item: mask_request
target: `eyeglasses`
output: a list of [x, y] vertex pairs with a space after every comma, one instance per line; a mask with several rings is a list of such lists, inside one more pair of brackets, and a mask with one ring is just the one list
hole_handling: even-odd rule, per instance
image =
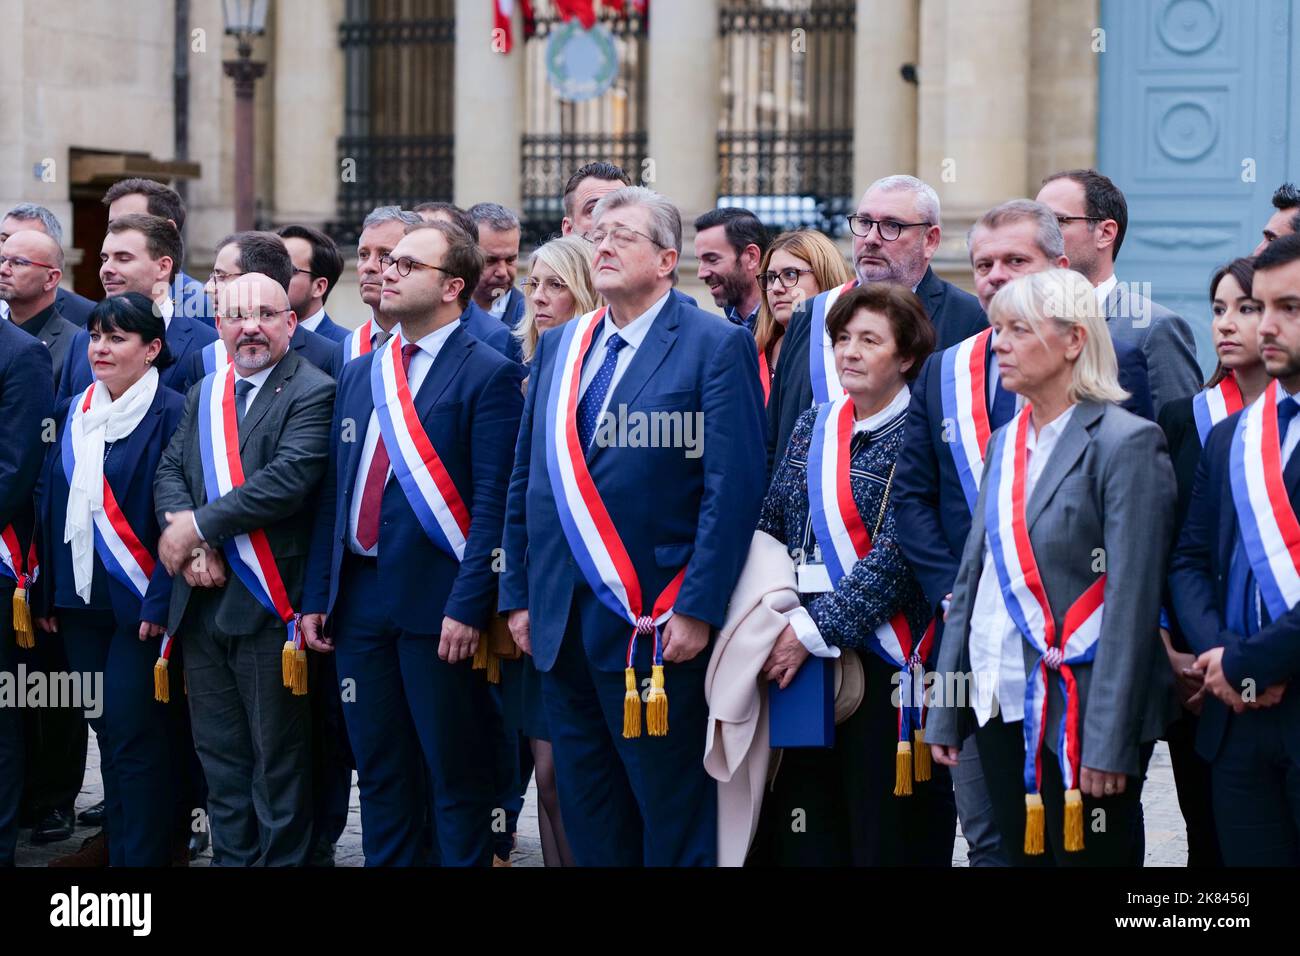
[[406, 256], [395, 259], [388, 255], [379, 257], [379, 265], [385, 270], [394, 265], [400, 277], [408, 277], [414, 268], [434, 269], [451, 276], [452, 274], [440, 266], [423, 263]]
[[877, 228], [878, 234], [883, 241], [894, 241], [898, 239], [903, 229], [919, 226], [929, 227], [933, 224], [928, 221], [923, 221], [911, 223], [902, 223], [892, 220], [875, 220], [865, 216], [857, 215], [849, 215], [847, 219], [852, 233], [860, 237], [869, 237], [873, 226]]
[[1097, 222], [1101, 222], [1105, 220], [1101, 217], [1079, 216], [1057, 215], [1056, 218], [1059, 225], [1063, 227], [1072, 222], [1078, 221]]
[[548, 294], [555, 295], [565, 292], [569, 288], [563, 280], [554, 276], [548, 278], [544, 281], [531, 277], [519, 283], [528, 295], [532, 295], [540, 287], [544, 287]]
[[779, 282], [783, 288], [789, 288], [796, 285], [799, 281], [800, 276], [813, 273], [813, 269], [805, 269], [787, 268], [777, 271], [771, 271], [758, 274], [757, 278], [761, 288], [769, 290]]
[[243, 272], [226, 272], [214, 269], [210, 275], [210, 281], [219, 284], [224, 284], [244, 274]]
[[262, 311], [248, 315], [235, 315], [218, 313], [216, 317], [224, 323], [242, 324], [254, 319], [260, 324], [291, 311], [290, 308], [273, 311]]
[[300, 274], [306, 276], [309, 278], [314, 278], [315, 274], [309, 270], [305, 269], [298, 268], [294, 268], [291, 273], [295, 275]]
[[617, 226], [610, 230], [594, 230], [587, 234], [587, 238], [595, 247], [599, 247], [607, 237], [611, 238], [615, 247], [621, 249], [631, 247], [640, 237], [660, 248], [668, 248], [652, 237], [630, 227]]
[[53, 265], [29, 259], [19, 256], [6, 256], [0, 255], [0, 268], [3, 268], [6, 263], [12, 268], [19, 268], [29, 266], [36, 266], [48, 269], [53, 269], [58, 268]]

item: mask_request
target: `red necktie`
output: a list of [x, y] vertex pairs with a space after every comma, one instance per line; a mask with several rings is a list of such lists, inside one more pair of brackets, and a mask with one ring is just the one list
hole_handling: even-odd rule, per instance
[[[379, 523], [384, 489], [390, 464], [390, 459], [381, 433], [378, 438], [363, 489], [356, 530], [357, 541], [366, 552], [373, 549], [377, 543], [379, 534]], [[402, 346], [402, 360], [404, 371], [409, 374], [410, 362], [419, 347], [413, 343]]]

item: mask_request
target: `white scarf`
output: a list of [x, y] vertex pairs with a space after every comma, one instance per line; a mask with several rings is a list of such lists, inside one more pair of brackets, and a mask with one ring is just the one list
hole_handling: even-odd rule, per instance
[[[106, 443], [117, 441], [131, 434], [151, 407], [159, 384], [159, 376], [156, 368], [151, 368], [115, 401], [111, 399], [107, 388], [97, 381], [94, 387], [90, 407], [80, 416], [73, 415], [73, 408], [69, 409], [70, 437], [76, 458], [67, 503], [64, 542], [71, 544], [75, 590], [85, 603], [90, 603], [93, 568], [94, 536], [94, 514], [103, 510], [103, 467]], [[83, 401], [79, 395], [74, 401]]]

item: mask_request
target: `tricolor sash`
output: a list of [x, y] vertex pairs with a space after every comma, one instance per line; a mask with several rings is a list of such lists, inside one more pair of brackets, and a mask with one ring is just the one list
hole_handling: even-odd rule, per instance
[[1261, 398], [1253, 403], [1238, 419], [1230, 450], [1229, 472], [1235, 510], [1248, 560], [1257, 582], [1263, 603], [1274, 621], [1300, 602], [1300, 526], [1286, 490], [1277, 412], [1279, 387], [1271, 383]]
[[813, 298], [809, 334], [809, 366], [814, 406], [820, 406], [841, 396], [843, 392], [836, 372], [833, 349], [826, 323], [827, 316], [840, 295], [856, 286], [859, 280], [853, 279], [841, 286], [818, 294]]
[[204, 347], [201, 351], [203, 371], [205, 375], [213, 373], [219, 367], [229, 364], [232, 360], [225, 345], [224, 341], [219, 338]]
[[367, 319], [360, 327], [350, 332], [343, 342], [343, 347], [345, 358], [345, 364], [373, 350], [371, 341], [374, 330], [374, 324], [373, 319]]
[[[265, 533], [258, 529], [238, 535], [223, 544], [223, 552], [233, 572], [264, 608], [284, 622], [288, 630], [283, 659], [286, 685], [297, 695], [306, 694], [306, 655], [302, 637], [297, 628], [298, 617], [290, 602]], [[240, 457], [234, 386], [236, 375], [233, 365], [228, 364], [201, 380], [197, 427], [206, 493], [209, 501], [214, 501], [243, 484], [245, 480]]]
[[[810, 519], [833, 587], [856, 565], [871, 552], [873, 542], [853, 496], [850, 473], [850, 452], [854, 422], [854, 408], [850, 396], [846, 394], [819, 407], [809, 450], [807, 480]], [[924, 665], [933, 643], [934, 621], [917, 641], [901, 609], [866, 638], [871, 651], [900, 670], [899, 692], [898, 751], [895, 795], [911, 794], [912, 741], [915, 736], [916, 779], [929, 780], [928, 750], [924, 746], [924, 720], [923, 691]]]
[[562, 325], [558, 354], [546, 402], [546, 449], [548, 472], [561, 525], [578, 567], [598, 600], [632, 627], [626, 658], [625, 682], [624, 737], [640, 736], [640, 696], [637, 690], [634, 669], [636, 642], [639, 635], [653, 635], [652, 685], [647, 708], [648, 734], [658, 737], [667, 733], [667, 700], [664, 684], [660, 627], [670, 616], [685, 573], [683, 566], [649, 607], [645, 602], [636, 570], [588, 470], [577, 428], [577, 413], [583, 360], [606, 314], [605, 306]]
[[[103, 479], [103, 509], [93, 512], [95, 550], [110, 575], [143, 601], [157, 561], [143, 544], [132, 528], [117, 502], [106, 475]], [[61, 443], [61, 462], [66, 480], [71, 487], [76, 460], [75, 446], [72, 437], [74, 426], [90, 407], [96, 383], [92, 383], [72, 405]]]
[[984, 455], [991, 432], [986, 372], [992, 335], [992, 329], [987, 329], [944, 350], [941, 357], [940, 391], [945, 428], [956, 428], [947, 443], [952, 455], [969, 510], [974, 512], [984, 467]]
[[12, 621], [18, 647], [33, 648], [35, 634], [31, 619], [28, 597], [28, 586], [38, 577], [39, 569], [35, 547], [35, 533], [25, 561], [15, 527], [11, 524], [0, 530], [0, 574], [15, 581], [16, 585], [12, 600]]
[[1195, 421], [1201, 445], [1205, 445], [1210, 431], [1217, 424], [1244, 407], [1244, 399], [1233, 374], [1229, 373], [1214, 387], [1202, 390], [1193, 397], [1192, 404]]
[[1027, 440], [1032, 408], [1026, 404], [999, 434], [990, 455], [985, 517], [988, 540], [1006, 609], [1023, 637], [1039, 655], [1026, 681], [1023, 728], [1026, 755], [1023, 771], [1027, 809], [1025, 853], [1044, 853], [1042, 802], [1040, 792], [1042, 777], [1042, 749], [1046, 734], [1050, 672], [1056, 672], [1064, 696], [1065, 712], [1057, 734], [1059, 763], [1066, 790], [1065, 848], [1070, 851], [1082, 850], [1082, 796], [1079, 786], [1082, 726], [1079, 717], [1078, 691], [1072, 667], [1092, 663], [1101, 631], [1106, 574], [1099, 576], [1068, 609], [1059, 635], [1030, 540], [1026, 516]]
[[426, 534], [435, 545], [458, 560], [463, 560], [470, 523], [469, 511], [427, 435], [417, 413], [401, 357], [401, 337], [396, 334], [371, 363], [371, 391], [383, 439], [397, 480]]

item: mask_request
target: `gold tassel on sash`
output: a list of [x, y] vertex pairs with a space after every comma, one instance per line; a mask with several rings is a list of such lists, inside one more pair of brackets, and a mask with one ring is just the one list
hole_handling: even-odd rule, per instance
[[653, 665], [651, 687], [647, 704], [647, 718], [648, 732], [650, 736], [665, 736], [668, 732], [668, 699], [665, 688], [664, 669], [662, 665]]
[[929, 748], [925, 742], [924, 729], [915, 729], [914, 734], [913, 756], [914, 766], [914, 777], [917, 782], [925, 782], [930, 780], [932, 775], [932, 760]]
[[893, 795], [897, 797], [913, 794], [912, 777], [912, 754], [910, 742], [904, 741], [898, 741], [896, 755], [896, 774]]
[[289, 686], [293, 695], [298, 696], [305, 696], [308, 692], [308, 672], [307, 653], [305, 648], [296, 648], [292, 656]]
[[1026, 794], [1026, 824], [1024, 840], [1024, 854], [1029, 855], [1042, 855], [1045, 851], [1045, 814], [1041, 794]]
[[170, 688], [168, 662], [167, 658], [160, 656], [155, 663], [153, 671], [154, 683], [155, 701], [162, 703], [170, 703]]
[[35, 635], [27, 598], [27, 581], [25, 575], [19, 583], [13, 594], [12, 619], [17, 644], [20, 648], [31, 649], [35, 647]]
[[641, 701], [637, 688], [635, 670], [628, 666], [625, 670], [625, 688], [623, 727], [623, 738], [638, 738], [641, 734]]
[[1070, 789], [1065, 792], [1065, 813], [1064, 844], [1066, 852], [1076, 852], [1084, 849], [1082, 792], [1078, 789]]
[[287, 640], [282, 649], [282, 678], [283, 686], [287, 688], [292, 689], [294, 685], [294, 660], [296, 649], [295, 643], [291, 640]]

